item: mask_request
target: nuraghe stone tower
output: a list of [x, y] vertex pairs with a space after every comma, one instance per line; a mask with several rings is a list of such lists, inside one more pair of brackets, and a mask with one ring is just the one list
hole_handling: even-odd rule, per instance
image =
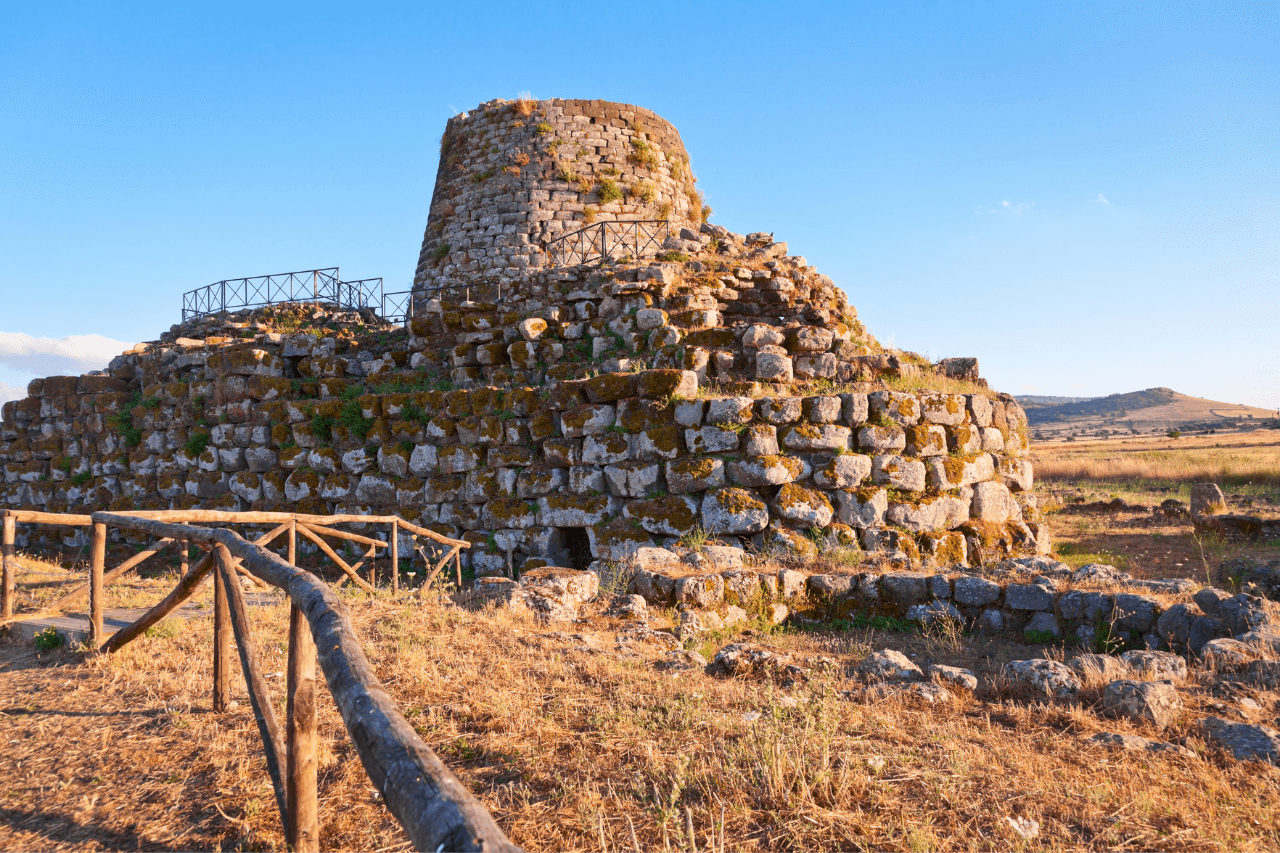
[[[677, 130], [646, 109], [597, 101], [489, 102], [449, 122], [415, 281], [416, 313], [403, 329], [308, 304], [193, 320], [117, 358], [103, 374], [35, 380], [26, 399], [5, 404], [0, 435], [4, 506], [81, 512], [95, 508], [279, 508], [318, 513], [391, 511], [476, 545], [467, 556], [478, 575], [538, 567], [625, 559], [639, 549], [707, 536], [734, 546], [806, 555], [829, 543], [912, 563], [979, 564], [1049, 549], [1034, 503], [1024, 413], [1011, 397], [988, 391], [972, 358], [929, 363], [914, 354], [884, 348], [864, 329], [841, 289], [767, 233], [740, 235], [709, 223]], [[557, 261], [552, 240], [597, 223], [666, 220], [665, 237], [654, 243], [616, 241], [606, 256]]]

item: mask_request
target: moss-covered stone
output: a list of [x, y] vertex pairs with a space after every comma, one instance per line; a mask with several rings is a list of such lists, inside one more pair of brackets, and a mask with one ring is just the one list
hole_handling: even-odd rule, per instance
[[724, 485], [724, 464], [720, 459], [712, 457], [689, 457], [681, 459], [677, 459], [666, 463], [665, 469], [669, 492], [681, 494], [707, 490]]
[[637, 393], [642, 397], [652, 399], [667, 399], [675, 397], [693, 397], [697, 392], [697, 374], [691, 371], [672, 369], [642, 371], [637, 375]]
[[728, 468], [730, 478], [737, 485], [750, 488], [781, 485], [799, 480], [805, 476], [807, 466], [804, 461], [797, 457], [774, 455], [764, 455], [730, 462]]
[[710, 535], [747, 535], [761, 531], [768, 525], [769, 515], [767, 505], [751, 492], [738, 488], [718, 488], [708, 492], [702, 499], [701, 509], [703, 527]]
[[624, 373], [607, 373], [587, 380], [584, 386], [584, 390], [589, 402], [594, 403], [610, 403], [636, 395], [636, 374]]
[[691, 533], [697, 524], [699, 503], [696, 499], [679, 495], [667, 495], [659, 498], [631, 501], [624, 506], [624, 517], [637, 520], [645, 531], [654, 535], [681, 537]]
[[806, 527], [825, 527], [830, 524], [834, 516], [834, 509], [826, 496], [822, 492], [793, 483], [787, 483], [780, 488], [772, 503], [773, 508], [779, 517], [796, 524]]

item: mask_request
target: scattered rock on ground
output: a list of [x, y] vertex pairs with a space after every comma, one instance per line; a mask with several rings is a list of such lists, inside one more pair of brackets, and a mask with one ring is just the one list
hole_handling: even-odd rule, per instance
[[1101, 654], [1084, 654], [1073, 659], [1069, 665], [1084, 678], [1097, 677], [1110, 681], [1128, 677], [1133, 674], [1128, 664], [1114, 656]]
[[977, 678], [971, 671], [962, 668], [936, 664], [929, 667], [930, 676], [948, 686], [962, 688], [971, 692], [976, 691], [978, 684]]
[[889, 649], [883, 649], [871, 654], [858, 665], [857, 672], [869, 680], [880, 681], [899, 681], [919, 678], [923, 678], [923, 671], [903, 653]]
[[1207, 740], [1227, 750], [1239, 761], [1257, 760], [1266, 761], [1273, 764], [1280, 764], [1280, 732], [1268, 726], [1231, 722], [1217, 717], [1209, 716], [1200, 721], [1200, 730]]
[[1173, 753], [1186, 757], [1195, 757], [1195, 753], [1186, 747], [1177, 744], [1149, 739], [1138, 735], [1104, 732], [1100, 732], [1088, 738], [1087, 742], [1100, 746], [1128, 751], [1146, 751], [1158, 753]]
[[1115, 716], [1153, 725], [1159, 729], [1164, 729], [1175, 721], [1183, 706], [1177, 691], [1171, 684], [1161, 681], [1116, 680], [1108, 684], [1103, 693], [1102, 705], [1104, 712]]
[[720, 649], [705, 670], [709, 675], [734, 676], [761, 675], [771, 677], [781, 676], [790, 679], [802, 677], [805, 673], [804, 669], [794, 664], [790, 656], [778, 650], [757, 644], [745, 643], [732, 643]]
[[1241, 641], [1229, 638], [1219, 638], [1210, 641], [1204, 645], [1201, 651], [1206, 666], [1213, 669], [1225, 671], [1243, 668], [1259, 656], [1256, 648]]
[[1004, 675], [1012, 687], [1023, 692], [1054, 699], [1064, 699], [1075, 695], [1083, 686], [1073, 670], [1061, 662], [1044, 659], [1012, 660], [1003, 668]]
[[1163, 679], [1182, 680], [1187, 677], [1188, 669], [1185, 659], [1169, 652], [1138, 650], [1123, 653], [1119, 658], [1130, 667], [1138, 678], [1159, 680]]
[[677, 649], [666, 653], [663, 658], [655, 663], [655, 667], [660, 670], [679, 671], [704, 670], [707, 665], [706, 659], [700, 654], [695, 651]]

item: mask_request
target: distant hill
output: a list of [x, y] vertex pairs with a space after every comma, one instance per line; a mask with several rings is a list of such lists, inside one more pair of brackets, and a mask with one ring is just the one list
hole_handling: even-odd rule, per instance
[[1163, 387], [1093, 398], [1028, 395], [1018, 398], [1025, 409], [1033, 432], [1047, 439], [1060, 438], [1070, 435], [1106, 435], [1161, 432], [1177, 429], [1189, 432], [1213, 429], [1227, 429], [1271, 425], [1280, 414], [1275, 411], [1187, 396]]

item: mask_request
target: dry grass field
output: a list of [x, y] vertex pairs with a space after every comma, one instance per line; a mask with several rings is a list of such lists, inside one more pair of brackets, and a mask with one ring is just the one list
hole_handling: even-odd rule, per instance
[[[1250, 557], [1265, 560], [1280, 559], [1280, 542], [1237, 543], [1196, 535], [1188, 517], [1149, 511], [1170, 498], [1186, 504], [1194, 482], [1215, 482], [1226, 492], [1230, 511], [1272, 517], [1280, 514], [1280, 430], [1259, 430], [1208, 436], [1150, 437], [1068, 442], [1034, 442], [1031, 448], [1039, 495], [1059, 557], [1074, 565], [1096, 562], [1110, 563], [1144, 578], [1171, 577], [1211, 578], [1223, 559]], [[1113, 511], [1087, 509], [1083, 505], [1119, 498], [1129, 506]]]
[[[811, 670], [807, 681], [790, 685], [659, 668], [666, 650], [653, 642], [626, 642], [626, 624], [598, 613], [580, 623], [543, 625], [519, 613], [465, 611], [442, 603], [349, 596], [350, 612], [378, 674], [424, 739], [482, 800], [513, 840], [531, 850], [884, 850], [1067, 849], [1271, 850], [1280, 847], [1280, 769], [1226, 759], [1189, 735], [1194, 714], [1224, 700], [1207, 683], [1190, 685], [1188, 714], [1162, 734], [1104, 718], [1097, 713], [1098, 684], [1067, 705], [1017, 702], [993, 676], [1006, 659], [1062, 654], [1060, 649], [954, 636], [866, 630], [796, 633], [749, 627], [744, 634], [790, 654]], [[244, 684], [236, 683], [240, 707], [223, 715], [210, 712], [212, 620], [167, 623], [115, 656], [89, 658], [64, 648], [46, 652], [0, 640], [0, 728], [7, 760], [0, 764], [0, 850], [175, 849], [280, 850], [284, 845]], [[379, 851], [408, 849], [406, 837], [376, 799], [326, 694], [321, 713], [320, 815], [322, 848]], [[936, 708], [865, 693], [850, 671], [870, 650], [888, 646], [930, 661], [971, 667], [984, 681], [978, 692]], [[265, 668], [282, 695], [287, 613], [283, 604], [251, 613]], [[1089, 734], [1106, 730], [1185, 740], [1197, 757], [1112, 752], [1084, 743]], [[1250, 692], [1260, 709], [1238, 711], [1265, 720], [1275, 715], [1278, 695]], [[1039, 835], [1027, 841], [1011, 826], [1009, 818], [1036, 821]], [[725, 631], [708, 639], [707, 650], [740, 637]], [[675, 614], [655, 613], [658, 628]]]

